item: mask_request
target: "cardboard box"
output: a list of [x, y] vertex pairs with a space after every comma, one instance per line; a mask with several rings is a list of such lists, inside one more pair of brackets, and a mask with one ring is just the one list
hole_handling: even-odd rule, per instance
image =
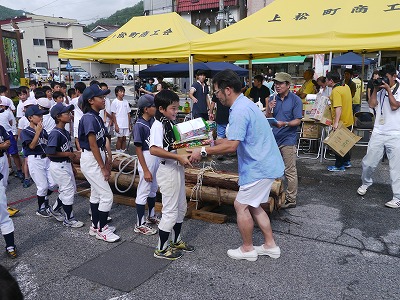
[[[197, 147], [181, 148], [177, 149], [177, 154], [186, 154], [190, 155], [190, 152], [187, 152], [186, 149], [191, 149], [200, 148], [203, 146], [195, 146]], [[207, 148], [211, 146], [209, 145], [205, 145], [204, 147], [207, 149]]]
[[302, 136], [300, 137], [307, 138], [320, 138], [322, 133], [322, 128], [319, 124], [314, 122], [315, 121], [304, 121], [303, 126]]
[[349, 130], [344, 126], [342, 122], [340, 122], [337, 130], [331, 132], [327, 138], [325, 138], [324, 143], [328, 145], [331, 148], [339, 155], [343, 157], [344, 155], [350, 151], [350, 150], [362, 137], [356, 135]]
[[303, 119], [306, 120], [313, 120], [310, 117], [313, 107], [313, 104], [303, 104]]
[[324, 125], [331, 125], [332, 123], [332, 117], [330, 107], [330, 100], [328, 97], [322, 96], [318, 94], [317, 97], [310, 114], [309, 117], [319, 122]]

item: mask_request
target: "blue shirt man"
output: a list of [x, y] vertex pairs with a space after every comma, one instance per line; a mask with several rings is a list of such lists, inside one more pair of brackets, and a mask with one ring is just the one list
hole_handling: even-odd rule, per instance
[[285, 175], [287, 179], [286, 201], [280, 208], [292, 208], [296, 206], [296, 201], [298, 186], [298, 182], [296, 162], [297, 129], [301, 122], [302, 114], [302, 103], [301, 99], [290, 91], [290, 84], [292, 80], [290, 75], [284, 72], [276, 73], [274, 80], [276, 94], [270, 97], [267, 113], [267, 117], [273, 117], [278, 121], [274, 126], [273, 132], [284, 162], [285, 164]]
[[[276, 245], [268, 216], [260, 205], [268, 201], [270, 190], [275, 179], [283, 175], [284, 165], [275, 140], [268, 122], [258, 106], [241, 93], [241, 82], [238, 76], [231, 70], [225, 70], [216, 74], [213, 79], [214, 95], [220, 100], [222, 104], [230, 107], [229, 128], [226, 139], [215, 140], [216, 146], [206, 148], [194, 149], [189, 161], [196, 162], [210, 154], [225, 154], [237, 151], [239, 170], [239, 190], [234, 205], [237, 215], [237, 222], [243, 243], [238, 249], [229, 249], [226, 254], [233, 259], [242, 259], [254, 261], [261, 255], [265, 255], [275, 258], [280, 257], [280, 248]], [[262, 246], [253, 246], [252, 238], [254, 223], [254, 218], [261, 227], [265, 242]]]

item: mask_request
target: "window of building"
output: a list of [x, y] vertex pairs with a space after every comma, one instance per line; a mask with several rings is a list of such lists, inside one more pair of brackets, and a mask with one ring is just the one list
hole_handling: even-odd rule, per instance
[[68, 49], [72, 49], [73, 48], [72, 41], [70, 40], [61, 40], [59, 41], [60, 45], [60, 48]]
[[53, 40], [47, 39], [46, 40], [46, 47], [50, 49], [54, 48], [53, 47]]
[[48, 69], [48, 63], [46, 62], [36, 62], [36, 67], [40, 67]]
[[38, 46], [44, 46], [45, 44], [44, 39], [33, 39], [33, 45]]

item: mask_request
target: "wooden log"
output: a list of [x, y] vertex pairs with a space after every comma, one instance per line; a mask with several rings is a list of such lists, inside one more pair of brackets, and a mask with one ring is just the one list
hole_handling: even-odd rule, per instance
[[[237, 195], [237, 191], [225, 189], [217, 187], [207, 186], [202, 186], [201, 191], [198, 192], [199, 199], [193, 199], [206, 202], [213, 202], [219, 204], [224, 204], [233, 205], [235, 199]], [[125, 190], [130, 184], [132, 179], [132, 175], [127, 175], [121, 174], [118, 178], [118, 186]], [[279, 194], [274, 194], [281, 189], [281, 184], [280, 180], [276, 180], [272, 185], [273, 189], [271, 189], [270, 195], [275, 196], [279, 196]], [[186, 183], [186, 194], [189, 199], [192, 194], [192, 190], [195, 184], [190, 183]], [[137, 187], [139, 179], [137, 175], [131, 188], [128, 192], [130, 194], [134, 193]], [[114, 188], [115, 178], [118, 172], [112, 171], [109, 182]], [[85, 179], [79, 167], [76, 167], [77, 171], [76, 179]]]
[[193, 210], [191, 214], [191, 218], [194, 219], [210, 222], [220, 224], [225, 223], [227, 220], [227, 216], [222, 214], [215, 213], [207, 211], [199, 210]]

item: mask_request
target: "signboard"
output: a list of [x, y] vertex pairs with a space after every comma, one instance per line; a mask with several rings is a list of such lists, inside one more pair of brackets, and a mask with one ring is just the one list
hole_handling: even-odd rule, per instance
[[68, 60], [66, 67], [66, 70], [70, 70], [68, 71], [72, 70], [72, 66]]
[[3, 41], [4, 49], [6, 64], [7, 72], [9, 79], [10, 88], [15, 88], [19, 87], [20, 83], [20, 78], [22, 77], [20, 71], [20, 64], [18, 52], [18, 46], [17, 39], [5, 37], [3, 37]]

